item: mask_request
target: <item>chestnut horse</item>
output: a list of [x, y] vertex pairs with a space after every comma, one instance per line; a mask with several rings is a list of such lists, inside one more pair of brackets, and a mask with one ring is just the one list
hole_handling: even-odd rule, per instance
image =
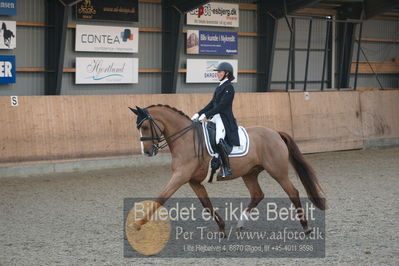
[[[155, 211], [169, 199], [182, 185], [189, 183], [204, 207], [208, 210], [215, 219], [219, 228], [219, 232], [224, 233], [225, 227], [224, 221], [214, 209], [205, 188], [201, 183], [207, 175], [208, 167], [211, 156], [200, 152], [205, 150], [204, 138], [200, 122], [192, 122], [190, 118], [182, 112], [170, 106], [158, 104], [143, 108], [136, 107], [136, 109], [130, 108], [137, 116], [136, 125], [140, 132], [142, 153], [148, 156], [155, 156], [159, 149], [169, 146], [172, 159], [172, 176], [169, 182], [155, 201], [153, 207], [148, 209], [144, 218], [135, 222], [134, 226], [138, 231], [141, 225], [145, 224]], [[310, 232], [301, 204], [298, 191], [291, 182], [288, 175], [289, 161], [296, 171], [307, 193], [308, 197], [317, 208], [323, 210], [327, 208], [324, 196], [314, 171], [304, 158], [293, 139], [288, 134], [263, 127], [256, 126], [246, 128], [251, 143], [247, 155], [241, 157], [229, 158], [233, 177], [225, 180], [229, 180], [241, 177], [249, 191], [251, 200], [246, 209], [246, 216], [265, 197], [258, 183], [258, 174], [265, 170], [279, 183], [294, 205], [302, 226], [306, 233]]]

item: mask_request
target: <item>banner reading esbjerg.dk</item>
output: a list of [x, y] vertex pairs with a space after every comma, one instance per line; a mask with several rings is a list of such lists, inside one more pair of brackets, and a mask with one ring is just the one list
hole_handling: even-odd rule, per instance
[[12, 56], [8, 55], [0, 55], [0, 83], [6, 84], [7, 83], [16, 83], [16, 68], [15, 57], [13, 54]]
[[207, 4], [199, 7], [187, 13], [187, 25], [203, 25], [207, 26], [230, 27], [239, 27], [239, 5], [237, 4], [211, 2]]
[[203, 54], [226, 55], [233, 55], [237, 54], [238, 47], [237, 32], [223, 32], [211, 31], [191, 30], [187, 30], [187, 54]]

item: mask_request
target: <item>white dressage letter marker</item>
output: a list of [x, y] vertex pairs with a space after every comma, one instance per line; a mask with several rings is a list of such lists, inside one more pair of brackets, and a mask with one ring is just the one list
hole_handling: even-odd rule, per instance
[[13, 107], [17, 107], [19, 105], [18, 96], [11, 96], [10, 98], [12, 108]]

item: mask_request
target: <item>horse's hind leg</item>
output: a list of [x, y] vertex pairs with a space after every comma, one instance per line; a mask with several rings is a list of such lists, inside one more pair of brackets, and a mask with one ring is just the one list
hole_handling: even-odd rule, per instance
[[248, 220], [249, 215], [252, 209], [256, 207], [264, 198], [264, 194], [258, 182], [258, 177], [259, 173], [264, 169], [257, 169], [253, 171], [242, 177], [243, 180], [250, 193], [251, 199], [250, 203], [249, 204], [245, 210], [241, 215], [240, 219], [236, 227], [239, 230], [243, 228], [244, 224], [244, 222]]
[[304, 211], [301, 204], [298, 190], [294, 186], [289, 178], [288, 173], [288, 167], [289, 163], [288, 158], [286, 158], [279, 160], [274, 160], [273, 167], [268, 167], [267, 171], [281, 186], [288, 196], [295, 207], [302, 226], [306, 233], [310, 233]]
[[191, 187], [201, 202], [203, 206], [207, 211], [211, 213], [212, 216], [216, 221], [218, 225], [219, 229], [219, 233], [224, 237], [226, 236], [225, 231], [225, 223], [221, 217], [214, 209], [210, 200], [207, 192], [204, 186], [198, 182], [194, 181], [190, 181], [189, 183]]
[[282, 179], [277, 180], [287, 194], [294, 205], [296, 209], [301, 224], [306, 233], [310, 233], [310, 231], [308, 227], [307, 218], [306, 220], [304, 209], [303, 209], [301, 204], [298, 190], [295, 187], [289, 179], [288, 175]]

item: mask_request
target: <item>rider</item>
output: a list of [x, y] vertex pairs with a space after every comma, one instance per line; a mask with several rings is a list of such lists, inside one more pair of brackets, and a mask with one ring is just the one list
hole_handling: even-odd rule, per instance
[[223, 173], [222, 177], [231, 177], [232, 175], [229, 163], [228, 152], [229, 148], [228, 145], [233, 146], [240, 146], [237, 123], [232, 111], [232, 107], [235, 91], [231, 81], [235, 79], [233, 72], [233, 68], [231, 64], [227, 62], [222, 62], [216, 68], [218, 80], [220, 81], [219, 85], [215, 90], [212, 100], [201, 110], [190, 119], [194, 120], [198, 119], [201, 121], [212, 118], [211, 121], [216, 124], [216, 138], [217, 148], [222, 160], [223, 168]]

